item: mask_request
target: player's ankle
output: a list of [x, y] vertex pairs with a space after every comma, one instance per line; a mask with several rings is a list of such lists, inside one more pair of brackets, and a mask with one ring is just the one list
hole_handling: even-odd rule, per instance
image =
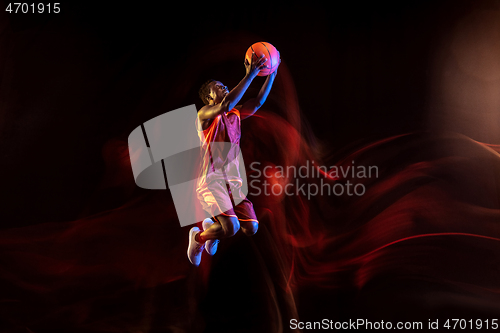
[[199, 243], [203, 243], [204, 242], [201, 237], [201, 231], [199, 232], [195, 235], [195, 241]]

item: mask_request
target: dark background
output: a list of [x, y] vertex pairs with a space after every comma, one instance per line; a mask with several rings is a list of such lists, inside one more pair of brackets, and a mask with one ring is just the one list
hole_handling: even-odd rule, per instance
[[[426, 1], [317, 3], [297, 1], [254, 3], [234, 2], [209, 2], [202, 5], [184, 2], [119, 4], [80, 2], [62, 3], [60, 14], [10, 14], [2, 11], [0, 18], [2, 28], [0, 51], [2, 82], [0, 94], [0, 166], [3, 176], [3, 207], [0, 218], [3, 228], [52, 221], [73, 220], [97, 184], [103, 171], [101, 148], [107, 139], [132, 129], [144, 121], [177, 107], [199, 102], [195, 87], [180, 101], [169, 102], [167, 93], [182, 83], [182, 74], [188, 56], [203, 56], [202, 44], [221, 42], [231, 34], [248, 33], [272, 43], [280, 50], [283, 60], [292, 75], [301, 109], [315, 134], [335, 150], [362, 139], [374, 138], [426, 128], [429, 110], [429, 83], [433, 60], [441, 41], [456, 21], [477, 7], [499, 9], [496, 1]], [[212, 76], [233, 87], [244, 74], [243, 63], [233, 61], [222, 64], [199, 74], [199, 83]], [[243, 58], [246, 47], [240, 50]]]
[[[209, 78], [219, 79], [231, 88], [244, 76], [243, 59], [247, 46], [235, 51], [241, 53], [241, 61], [232, 60], [208, 66], [193, 80], [197, 83], [187, 89], [183, 74], [190, 71], [193, 59], [204, 62], [207, 46], [216, 45], [245, 36], [270, 42], [280, 51], [283, 63], [291, 74], [304, 120], [329, 150], [336, 151], [357, 143], [419, 130], [438, 129], [454, 130], [480, 141], [500, 144], [500, 133], [484, 127], [487, 122], [471, 122], [470, 118], [487, 114], [490, 123], [499, 125], [499, 114], [476, 107], [457, 107], [462, 113], [453, 114], [449, 103], [440, 95], [442, 87], [436, 77], [441, 77], [440, 64], [450, 57], [446, 51], [458, 23], [476, 10], [500, 10], [500, 1], [428, 1], [315, 3], [307, 1], [259, 2], [206, 2], [202, 4], [187, 2], [117, 4], [82, 2], [62, 3], [60, 14], [11, 14], [4, 12], [5, 2], [0, 13], [0, 167], [2, 178], [2, 205], [0, 211], [0, 228], [4, 229], [50, 222], [72, 221], [79, 218], [97, 190], [106, 168], [102, 147], [111, 139], [118, 137], [126, 140], [128, 134], [141, 123], [173, 109], [194, 103], [200, 106], [197, 91], [200, 84]], [[457, 74], [456, 78], [477, 88], [481, 86], [464, 74]], [[500, 81], [495, 79], [486, 82], [491, 89]]]

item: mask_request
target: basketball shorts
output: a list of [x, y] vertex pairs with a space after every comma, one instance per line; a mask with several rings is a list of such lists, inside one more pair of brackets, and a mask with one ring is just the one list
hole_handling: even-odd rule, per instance
[[241, 182], [237, 181], [230, 181], [231, 184], [230, 189], [235, 205], [234, 207], [229, 195], [227, 183], [223, 180], [217, 179], [219, 180], [214, 180], [204, 186], [203, 190], [197, 193], [204, 210], [214, 217], [218, 215], [232, 216], [236, 217], [240, 221], [249, 221], [258, 222], [252, 203], [241, 191]]

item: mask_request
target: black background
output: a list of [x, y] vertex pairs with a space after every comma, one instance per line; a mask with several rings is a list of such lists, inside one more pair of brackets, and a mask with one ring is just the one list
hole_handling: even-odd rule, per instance
[[[197, 91], [200, 84], [209, 78], [219, 79], [232, 88], [244, 75], [243, 58], [247, 46], [241, 48], [241, 61], [229, 61], [207, 66], [195, 76], [196, 84], [183, 90], [183, 94], [175, 95], [179, 88], [186, 85], [184, 75], [195, 58], [203, 64], [207, 45], [217, 45], [240, 36], [255, 36], [255, 41], [265, 40], [276, 46], [293, 79], [302, 114], [316, 136], [334, 152], [355, 143], [414, 131], [441, 128], [456, 130], [477, 140], [500, 144], [500, 133], [489, 133], [476, 127], [467, 127], [467, 114], [456, 128], [439, 121], [449, 116], [445, 108], [434, 100], [436, 64], [457, 23], [477, 9], [500, 10], [500, 1], [459, 1], [373, 1], [323, 2], [299, 1], [265, 2], [204, 2], [124, 3], [82, 2], [61, 3], [59, 14], [10, 14], [3, 11], [7, 3], [3, 2], [0, 15], [0, 161], [2, 196], [0, 215], [0, 228], [11, 228], [50, 222], [72, 221], [78, 218], [96, 191], [105, 171], [102, 148], [109, 139], [117, 137], [125, 140], [130, 131], [143, 122], [173, 109], [194, 103], [200, 106]], [[499, 117], [493, 113], [492, 118], [498, 122]]]
[[[477, 7], [498, 8], [498, 2], [458, 1], [338, 2], [331, 4], [300, 1], [254, 3], [237, 2], [175, 3], [111, 3], [81, 2], [61, 3], [59, 14], [10, 14], [2, 11], [0, 18], [2, 25], [0, 56], [2, 74], [0, 148], [4, 199], [0, 219], [3, 227], [74, 219], [97, 184], [103, 171], [101, 148], [108, 138], [134, 128], [141, 122], [178, 107], [199, 102], [196, 93], [198, 86], [192, 88], [182, 101], [168, 101], [168, 92], [182, 83], [182, 74], [187, 56], [204, 58], [202, 44], [221, 42], [231, 34], [248, 33], [274, 44], [280, 51], [283, 60], [292, 75], [301, 109], [316, 135], [335, 150], [361, 139], [374, 138], [426, 128], [428, 124], [429, 100], [429, 80], [432, 60], [442, 39], [457, 20]], [[232, 87], [244, 74], [243, 62], [227, 62], [199, 74], [198, 83], [220, 73], [217, 78]]]

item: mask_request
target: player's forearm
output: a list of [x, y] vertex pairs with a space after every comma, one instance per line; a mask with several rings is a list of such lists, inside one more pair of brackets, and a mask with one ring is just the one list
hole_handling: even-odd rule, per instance
[[274, 81], [275, 75], [270, 74], [267, 78], [260, 90], [259, 93], [255, 99], [256, 108], [258, 108], [263, 105], [267, 98], [271, 90]]
[[241, 99], [255, 77], [255, 75], [247, 74], [239, 83], [239, 84], [230, 91], [225, 97], [222, 102], [222, 107], [228, 111], [234, 108], [238, 103]]

